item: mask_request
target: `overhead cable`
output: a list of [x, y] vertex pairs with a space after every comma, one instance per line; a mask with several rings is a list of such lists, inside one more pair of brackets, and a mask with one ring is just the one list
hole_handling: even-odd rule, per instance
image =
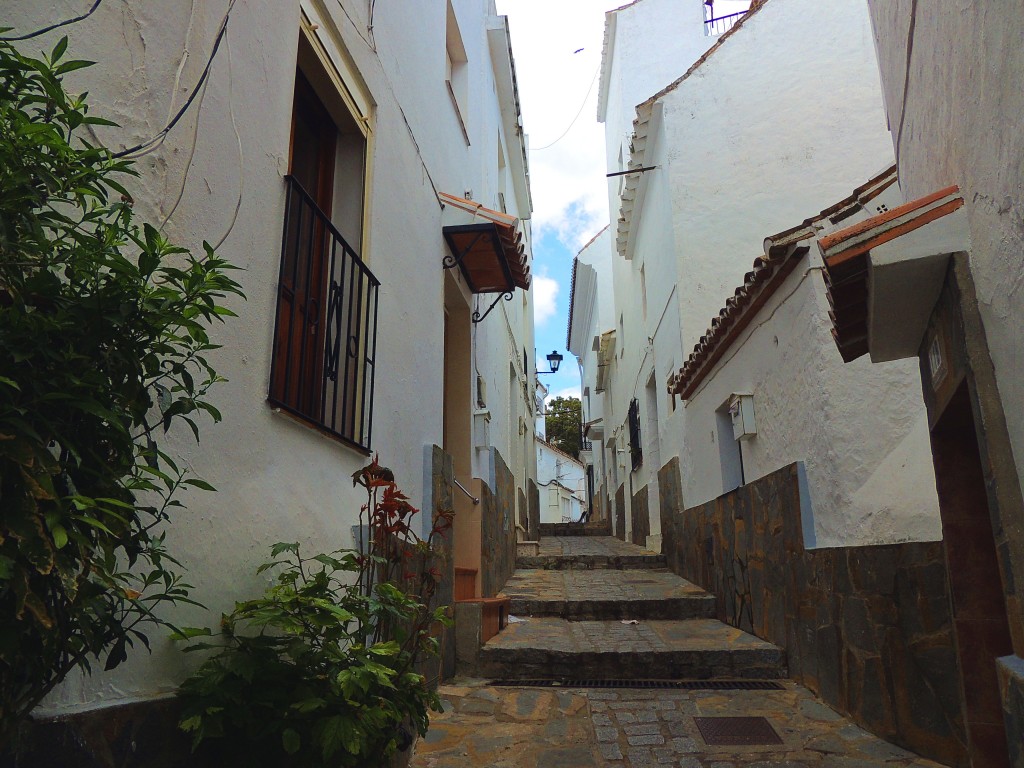
[[56, 29], [76, 23], [85, 20], [94, 13], [101, 4], [102, 0], [95, 0], [93, 4], [88, 11], [83, 14], [73, 18], [64, 20], [33, 32], [17, 36], [7, 37], [0, 38], [0, 42], [10, 42], [21, 41], [35, 38], [45, 34]]
[[544, 150], [553, 146], [562, 140], [569, 132], [579, 118], [588, 100], [594, 84], [600, 71], [600, 66], [595, 72], [587, 92], [579, 109], [572, 121], [562, 134], [554, 141], [544, 146], [537, 148], [529, 148], [531, 152]]
[[137, 145], [113, 154], [113, 158], [121, 158], [142, 152], [158, 143], [169, 133], [188, 110], [201, 91], [209, 76], [214, 61], [221, 44], [225, 36], [230, 15], [236, 0], [231, 0], [222, 22], [209, 57], [198, 81], [182, 106], [164, 128], [153, 137]]

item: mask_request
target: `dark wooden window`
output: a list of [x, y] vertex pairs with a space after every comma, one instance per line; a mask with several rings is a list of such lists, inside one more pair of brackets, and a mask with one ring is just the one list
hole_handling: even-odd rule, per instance
[[628, 411], [628, 421], [631, 459], [632, 468], [635, 472], [642, 464], [643, 460], [638, 401], [634, 398], [631, 402]]
[[[379, 283], [332, 220], [337, 182], [335, 170], [342, 158], [365, 152], [365, 139], [357, 132], [341, 131], [308, 79], [300, 71], [296, 78], [286, 210], [283, 236], [269, 401], [278, 407], [365, 451], [370, 448], [378, 291]], [[342, 188], [364, 188], [364, 179], [340, 179]], [[364, 167], [360, 159], [356, 173]]]

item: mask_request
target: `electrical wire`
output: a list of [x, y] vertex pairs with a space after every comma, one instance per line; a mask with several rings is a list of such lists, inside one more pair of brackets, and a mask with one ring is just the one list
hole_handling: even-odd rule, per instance
[[[342, 2], [342, 0], [337, 0], [337, 4], [352, 26], [356, 34], [370, 50], [376, 53], [375, 43], [362, 34], [360, 28]], [[370, 18], [368, 32], [372, 40], [372, 18], [373, 8], [371, 4], [370, 13]]]
[[161, 131], [150, 139], [137, 145], [113, 154], [112, 157], [119, 158], [138, 155], [154, 147], [170, 132], [189, 109], [199, 94], [208, 78], [218, 51], [225, 36], [231, 12], [237, 0], [231, 0], [222, 22], [209, 57], [199, 79], [183, 105]]
[[229, 114], [238, 149], [238, 167], [239, 171], [238, 182], [239, 187], [238, 196], [231, 220], [226, 231], [213, 247], [214, 251], [218, 250], [227, 239], [233, 230], [238, 218], [244, 195], [244, 155], [242, 142], [235, 115], [233, 93], [233, 69], [230, 42], [228, 37], [226, 45], [228, 64], [228, 75], [229, 79], [228, 88]]
[[199, 99], [195, 124], [193, 130], [189, 152], [177, 197], [171, 208], [166, 215], [157, 230], [162, 231], [177, 209], [183, 198], [189, 173], [191, 169], [197, 146], [199, 127], [202, 105], [205, 99], [207, 88], [205, 83]]
[[22, 35], [9, 37], [4, 37], [0, 38], [0, 42], [12, 42], [28, 40], [38, 37], [56, 29], [82, 21], [90, 17], [98, 8], [103, 0], [95, 0], [93, 4], [88, 11], [83, 14], [73, 18], [64, 20], [33, 32]]
[[537, 148], [529, 148], [530, 152], [541, 151], [550, 148], [562, 140], [567, 135], [581, 115], [584, 108], [591, 93], [600, 71], [600, 66], [595, 72], [589, 87], [582, 103], [578, 111], [572, 121], [562, 134], [554, 141], [544, 146]]

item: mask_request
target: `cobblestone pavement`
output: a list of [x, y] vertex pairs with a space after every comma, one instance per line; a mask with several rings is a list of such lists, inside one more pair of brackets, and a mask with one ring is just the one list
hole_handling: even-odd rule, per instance
[[[825, 768], [868, 768], [872, 766], [909, 766], [935, 768], [940, 766], [874, 737], [819, 702], [809, 691], [791, 682], [782, 682], [783, 691], [700, 691], [509, 688], [488, 687], [483, 680], [462, 678], [440, 688], [445, 711], [434, 715], [428, 735], [417, 743], [410, 768], [588, 768], [596, 766], [676, 766], [680, 768], [796, 768], [804, 765]], [[709, 746], [702, 738], [693, 717], [758, 716], [768, 719], [784, 744], [770, 746]]]
[[657, 553], [631, 543], [625, 542], [610, 536], [559, 536], [549, 537], [545, 536], [540, 539], [539, 546], [539, 556], [586, 556], [590, 555], [611, 557], [644, 555], [657, 557]]

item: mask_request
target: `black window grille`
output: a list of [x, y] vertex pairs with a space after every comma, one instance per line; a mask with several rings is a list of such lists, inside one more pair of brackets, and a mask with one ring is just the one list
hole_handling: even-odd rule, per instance
[[283, 410], [366, 452], [371, 442], [379, 282], [304, 188], [292, 176], [287, 176], [287, 196], [269, 401]]
[[638, 401], [634, 397], [631, 401], [628, 411], [628, 419], [631, 461], [633, 471], [637, 470], [642, 464], [643, 460]]

